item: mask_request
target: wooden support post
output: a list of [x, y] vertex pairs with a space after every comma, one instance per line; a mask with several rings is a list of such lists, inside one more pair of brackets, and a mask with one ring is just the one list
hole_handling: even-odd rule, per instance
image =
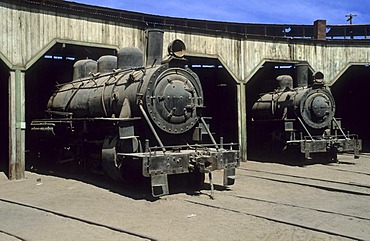
[[239, 138], [240, 154], [241, 161], [247, 161], [247, 129], [246, 112], [247, 108], [246, 103], [246, 89], [244, 88], [247, 86], [243, 83], [241, 83], [237, 85], [238, 110], [238, 129], [239, 135], [238, 133]]
[[9, 173], [8, 175], [9, 179], [20, 179], [25, 177], [25, 131], [26, 127], [25, 118], [25, 73], [21, 71], [21, 69], [10, 70], [9, 85]]

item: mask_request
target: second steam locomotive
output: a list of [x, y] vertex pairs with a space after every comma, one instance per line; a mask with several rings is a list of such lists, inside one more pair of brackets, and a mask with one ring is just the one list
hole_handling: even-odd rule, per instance
[[185, 44], [180, 40], [173, 41], [168, 48], [169, 56], [162, 60], [163, 40], [163, 31], [152, 30], [146, 32], [147, 38], [146, 59], [140, 49], [129, 47], [121, 49], [116, 56], [102, 56], [97, 62], [92, 60], [80, 60], [75, 63], [73, 81], [58, 85], [56, 90], [50, 98], [46, 110], [47, 118], [34, 120], [31, 124], [32, 130], [43, 140], [42, 151], [57, 152], [61, 162], [74, 161], [87, 168], [100, 169], [115, 180], [124, 179], [133, 172], [138, 172], [151, 179], [152, 195], [159, 196], [169, 194], [168, 175], [187, 173], [195, 183], [204, 181], [204, 173], [210, 173], [215, 170], [224, 169], [224, 185], [233, 185], [235, 178], [235, 170], [239, 163], [239, 152], [234, 144], [224, 144], [222, 140], [217, 143], [211, 133], [207, 118], [202, 116], [203, 102], [203, 90], [197, 74], [187, 68], [184, 56]]
[[[275, 91], [263, 94], [259, 98], [252, 107], [249, 132], [250, 141], [249, 147], [254, 144], [264, 149], [269, 149], [272, 155], [277, 154], [287, 159], [297, 158], [300, 156], [306, 160], [312, 160], [314, 155], [315, 160], [326, 161], [337, 161], [337, 152], [353, 152], [355, 158], [358, 158], [361, 147], [361, 141], [356, 134], [345, 133], [341, 126], [340, 120], [335, 118], [335, 112], [336, 108], [334, 98], [329, 88], [324, 85], [324, 76], [320, 71], [313, 74], [312, 84], [308, 85], [308, 77], [300, 77], [294, 84], [292, 77], [288, 75], [282, 75], [277, 77], [278, 87]], [[297, 69], [303, 69], [301, 65]], [[308, 71], [302, 71], [304, 74]]]

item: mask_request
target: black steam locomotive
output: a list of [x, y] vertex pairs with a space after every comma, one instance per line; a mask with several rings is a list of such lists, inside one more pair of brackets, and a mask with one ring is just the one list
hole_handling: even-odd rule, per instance
[[[328, 87], [324, 85], [324, 75], [320, 72], [313, 73], [312, 83], [308, 85], [308, 77], [303, 77], [298, 75], [296, 84], [290, 75], [282, 75], [277, 77], [278, 84], [278, 88], [272, 92], [261, 95], [254, 104], [251, 111], [251, 117], [249, 123], [249, 148], [256, 149], [264, 149], [261, 153], [256, 152], [252, 155], [259, 157], [265, 153], [271, 154], [274, 158], [279, 157], [289, 161], [297, 160], [322, 161], [337, 161], [337, 152], [353, 152], [355, 158], [358, 158], [361, 148], [361, 141], [356, 134], [345, 133], [341, 126], [341, 121], [335, 118], [335, 100]], [[298, 87], [293, 88], [294, 84]]]
[[169, 56], [162, 60], [163, 40], [163, 31], [152, 30], [147, 32], [146, 62], [144, 66], [144, 54], [139, 49], [130, 47], [122, 48], [116, 56], [102, 56], [98, 61], [88, 60], [77, 61], [74, 66], [73, 81], [59, 85], [49, 100], [46, 112], [47, 118], [34, 120], [31, 124], [32, 130], [43, 141], [42, 152], [58, 152], [59, 162], [77, 162], [85, 168], [100, 169], [115, 180], [124, 180], [131, 172], [138, 172], [151, 179], [152, 195], [157, 196], [169, 194], [168, 175], [187, 173], [196, 182], [204, 182], [204, 173], [209, 173], [211, 180], [211, 171], [224, 169], [224, 185], [233, 185], [235, 178], [235, 170], [239, 163], [239, 152], [234, 144], [224, 144], [222, 138], [218, 144], [211, 134], [207, 118], [202, 116], [203, 102], [203, 90], [198, 76], [186, 66], [186, 61], [184, 57], [185, 45], [181, 40], [175, 40], [168, 47]]

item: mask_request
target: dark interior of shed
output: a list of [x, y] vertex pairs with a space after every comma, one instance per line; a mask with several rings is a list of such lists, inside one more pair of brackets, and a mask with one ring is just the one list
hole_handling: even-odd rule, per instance
[[9, 122], [8, 117], [8, 110], [9, 106], [8, 97], [8, 89], [9, 71], [8, 67], [1, 60], [0, 62], [0, 117], [1, 115], [0, 122], [0, 172], [4, 171], [6, 174], [8, 169], [8, 162], [9, 164], [8, 157], [9, 136], [8, 125]]
[[[55, 85], [71, 81], [73, 74], [73, 65], [78, 60], [90, 58], [91, 59], [96, 60], [103, 55], [112, 55], [116, 54], [116, 50], [114, 49], [91, 47], [59, 43], [55, 45], [36, 62], [31, 68], [27, 70], [25, 78], [26, 80], [26, 122], [27, 126], [26, 131], [26, 150], [29, 150], [32, 143], [30, 132], [30, 124], [32, 120], [46, 117], [45, 116], [45, 111], [47, 104], [49, 98], [55, 89]], [[28, 167], [30, 163], [26, 156], [26, 164]]]
[[347, 69], [343, 75], [332, 85], [331, 90], [336, 102], [336, 117], [341, 118], [342, 126], [344, 130], [353, 133], [358, 134], [363, 143], [363, 152], [370, 152], [370, 130], [368, 127], [367, 111], [369, 108], [369, 102], [366, 98], [370, 88], [370, 65], [353, 65]]
[[76, 61], [82, 59], [90, 59], [97, 60], [101, 55], [115, 54], [116, 50], [110, 49], [64, 44], [59, 43], [54, 46], [26, 72], [26, 120], [28, 125], [32, 119], [44, 117], [44, 112], [49, 98], [55, 89], [55, 85], [71, 81], [73, 73], [73, 66]]
[[[262, 94], [270, 92], [278, 88], [278, 83], [275, 78], [281, 75], [290, 75], [293, 79], [295, 83], [296, 73], [295, 63], [290, 63], [286, 62], [282, 63], [276, 62], [265, 62], [259, 69], [255, 74], [248, 82], [246, 87], [247, 105], [247, 119], [249, 115], [250, 117], [250, 112], [252, 107], [255, 102]], [[312, 71], [310, 69], [308, 72], [309, 78], [308, 76], [308, 81], [310, 81], [312, 75]]]
[[189, 67], [198, 75], [202, 84], [204, 99], [205, 110], [204, 111], [203, 116], [212, 118], [210, 122], [211, 130], [215, 137], [216, 142], [219, 142], [221, 136], [223, 137], [225, 143], [238, 143], [238, 121], [237, 98], [237, 83], [226, 69], [217, 58], [193, 57], [188, 56], [187, 58]]
[[[342, 127], [346, 133], [354, 134], [358, 134], [360, 139], [362, 139], [363, 147], [362, 152], [370, 152], [370, 131], [367, 127], [368, 123], [366, 116], [366, 111], [368, 107], [368, 102], [366, 99], [367, 93], [370, 86], [370, 65], [353, 65], [347, 69], [341, 77], [330, 87], [336, 103], [336, 112], [335, 117], [341, 120]], [[294, 64], [284, 64], [268, 62], [262, 66], [247, 84], [246, 97], [247, 95], [247, 119], [255, 101], [256, 101], [261, 93], [265, 93], [273, 90], [278, 87], [275, 79], [278, 75], [285, 74], [290, 74], [294, 79], [295, 73]], [[313, 72], [309, 72], [309, 76], [312, 76]], [[248, 138], [249, 142], [254, 140]], [[248, 150], [249, 154], [252, 150]]]
[[[101, 55], [115, 54], [115, 50], [111, 49], [96, 48], [73, 45], [57, 44], [52, 48], [26, 72], [26, 121], [27, 125], [26, 136], [26, 150], [29, 150], [32, 143], [30, 136], [30, 122], [35, 119], [42, 118], [45, 116], [45, 109], [49, 98], [55, 89], [56, 84], [70, 81], [73, 73], [73, 65], [77, 60], [89, 58], [96, 61]], [[188, 66], [199, 75], [203, 88], [205, 100], [205, 105], [204, 116], [208, 117], [212, 117], [211, 124], [211, 132], [215, 134], [215, 138], [217, 143], [222, 135], [225, 143], [238, 142], [237, 113], [237, 100], [236, 83], [228, 72], [221, 64], [218, 59], [193, 57], [188, 57]], [[26, 165], [28, 160], [26, 155]]]
[[[246, 89], [247, 107], [246, 116], [247, 114], [247, 137], [248, 142], [253, 142], [253, 138], [248, 133], [252, 133], [249, 130], [250, 126], [248, 124], [249, 120], [250, 122], [251, 111], [254, 104], [259, 98], [263, 94], [273, 91], [278, 88], [278, 83], [275, 78], [281, 75], [290, 75], [293, 79], [293, 84], [296, 83], [297, 76], [296, 63], [283, 62], [265, 62], [259, 69], [255, 74], [247, 83]], [[247, 144], [247, 155], [252, 158], [257, 150], [254, 148], [248, 148]], [[312, 78], [312, 71], [308, 68], [308, 83]], [[263, 151], [266, 147], [262, 146], [257, 148]], [[293, 88], [297, 86], [294, 84]]]

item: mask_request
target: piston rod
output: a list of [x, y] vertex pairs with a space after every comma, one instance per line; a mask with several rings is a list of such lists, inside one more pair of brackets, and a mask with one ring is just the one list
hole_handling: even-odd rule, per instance
[[163, 152], [166, 152], [166, 150], [163, 144], [155, 130], [152, 124], [149, 119], [149, 118], [144, 109], [141, 103], [140, 105], [139, 103], [139, 107], [142, 113], [150, 128], [157, 141]]
[[203, 117], [199, 118], [201, 119], [201, 121], [205, 128], [208, 134], [209, 135], [212, 142], [218, 150], [218, 148], [219, 148], [209, 129]]

